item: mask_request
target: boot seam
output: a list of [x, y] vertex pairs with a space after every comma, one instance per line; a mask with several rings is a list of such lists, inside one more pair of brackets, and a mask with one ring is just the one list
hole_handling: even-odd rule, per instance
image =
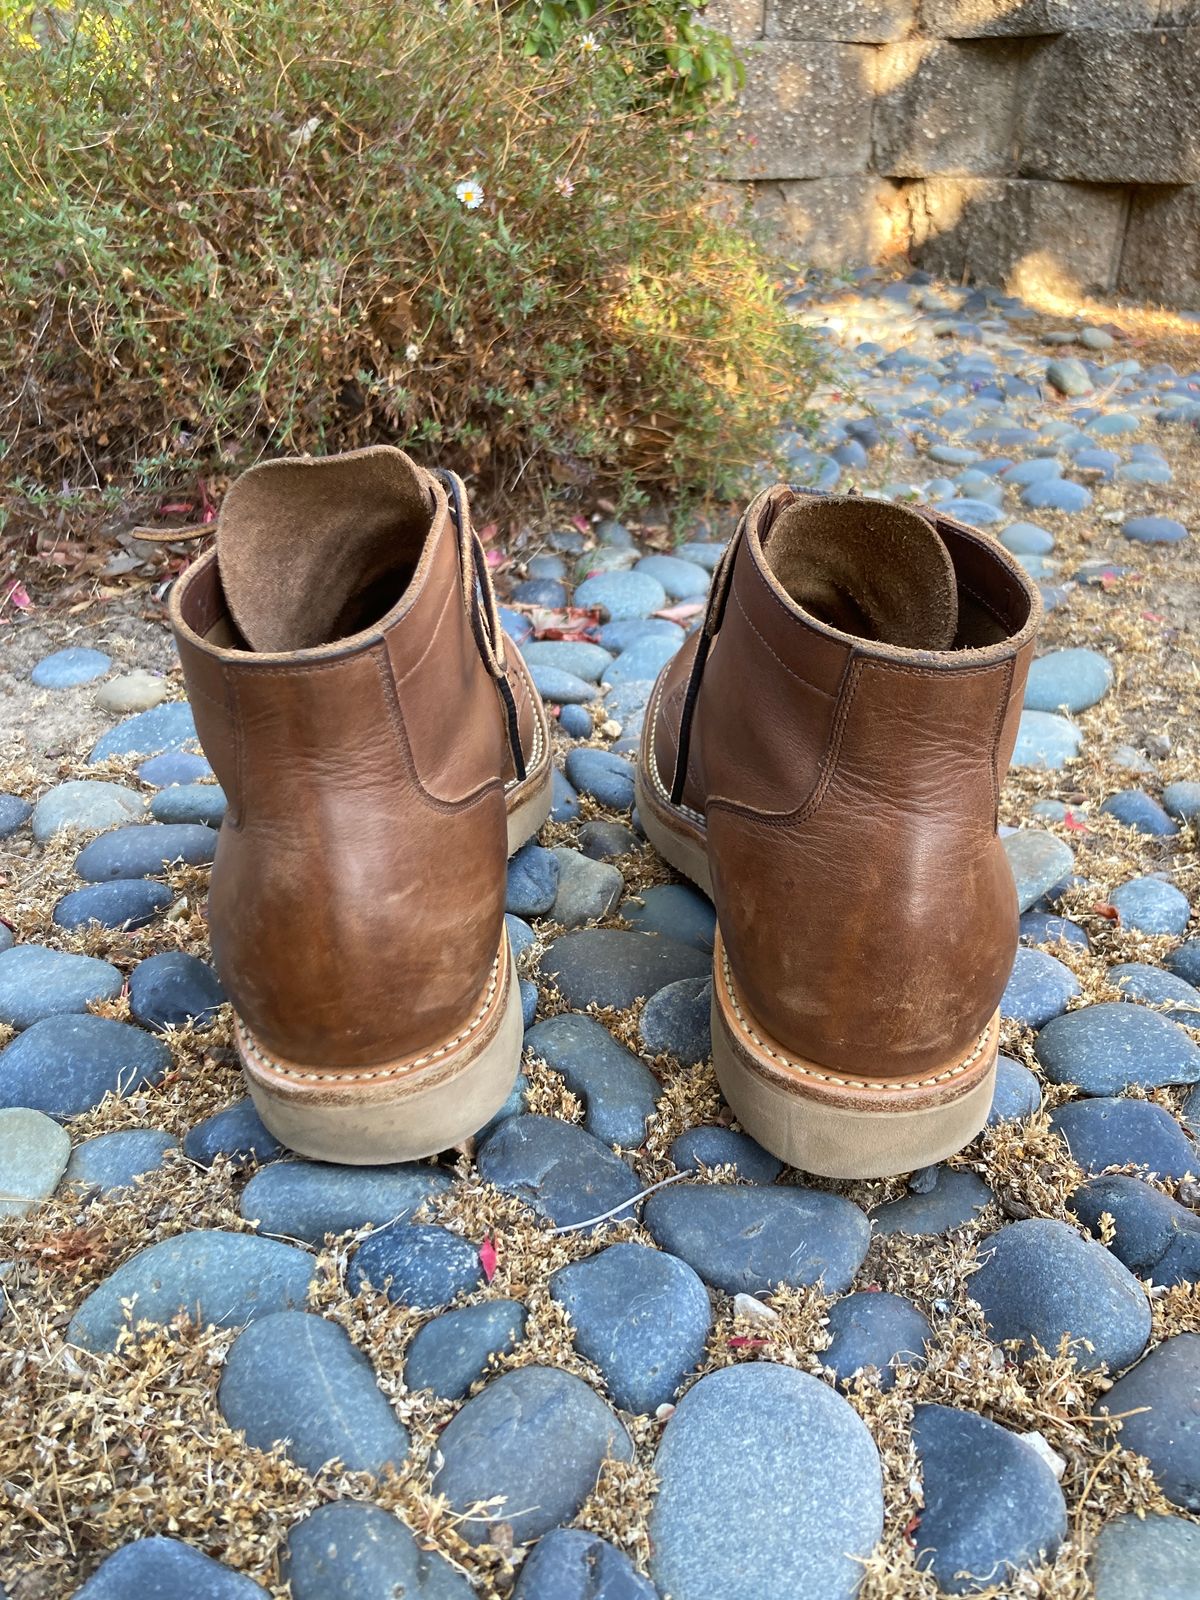
[[432, 794], [426, 787], [416, 767], [409, 742], [389, 652], [382, 638], [373, 653], [375, 666], [380, 679], [389, 717], [405, 771], [416, 792], [433, 810], [441, 812], [460, 812], [475, 805], [490, 792], [498, 789], [503, 794], [504, 787], [500, 776], [485, 781], [467, 794], [456, 800], [446, 800]]
[[[769, 654], [788, 675], [812, 690], [828, 698], [833, 698], [832, 692], [813, 683], [807, 676], [791, 667], [781, 658], [758, 628], [744, 606], [735, 586], [732, 597], [737, 608], [752, 631]], [[797, 618], [789, 618], [793, 622], [797, 622]]]

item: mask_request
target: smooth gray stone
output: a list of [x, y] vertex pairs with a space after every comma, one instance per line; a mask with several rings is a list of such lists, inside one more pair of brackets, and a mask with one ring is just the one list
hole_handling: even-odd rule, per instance
[[1009, 1057], [1000, 1054], [997, 1064], [997, 1073], [992, 1106], [987, 1123], [988, 1127], [1029, 1116], [1041, 1107], [1041, 1090], [1036, 1076], [1025, 1066]]
[[575, 849], [560, 847], [552, 851], [559, 865], [556, 897], [550, 912], [551, 919], [566, 928], [576, 928], [598, 920], [608, 914], [616, 904], [624, 889], [624, 879], [616, 868], [593, 860]]
[[[264, 1125], [250, 1097], [246, 1096], [195, 1124], [186, 1134], [183, 1146], [185, 1155], [200, 1166], [210, 1167], [219, 1155], [227, 1156], [235, 1170], [272, 1161], [284, 1153], [284, 1147]], [[357, 1173], [368, 1169], [356, 1168]]]
[[991, 1338], [997, 1343], [1019, 1342], [1018, 1359], [1025, 1360], [1037, 1346], [1054, 1355], [1065, 1336], [1079, 1369], [1121, 1371], [1142, 1353], [1151, 1334], [1150, 1306], [1137, 1279], [1101, 1245], [1080, 1236], [1073, 1228], [1052, 1219], [1033, 1218], [1008, 1224], [979, 1247], [980, 1269], [970, 1278], [970, 1294], [981, 1305]]
[[1150, 1088], [1173, 1084], [1190, 1084], [1200, 1080], [1200, 1051], [1179, 1026], [1158, 1013], [1125, 1001], [1092, 1004], [1049, 1021], [1039, 1034], [1034, 1048], [1040, 1065], [1051, 1082], [1072, 1084], [1089, 1096], [1114, 1096], [1134, 1085]]
[[1070, 1204], [1082, 1223], [1099, 1238], [1104, 1215], [1112, 1218], [1114, 1232], [1106, 1248], [1135, 1275], [1162, 1287], [1200, 1281], [1200, 1215], [1136, 1177], [1113, 1174], [1090, 1180], [1073, 1193]]
[[710, 977], [684, 978], [666, 986], [648, 1000], [639, 1019], [638, 1037], [642, 1049], [652, 1057], [667, 1054], [687, 1066], [707, 1061], [712, 1053], [710, 1022], [712, 999], [712, 981]]
[[405, 1221], [388, 1225], [372, 1233], [356, 1250], [348, 1275], [350, 1293], [356, 1293], [367, 1283], [384, 1294], [391, 1302], [426, 1309], [440, 1308], [479, 1287], [485, 1280], [478, 1247], [441, 1225]]
[[68, 647], [51, 653], [36, 662], [29, 676], [34, 687], [61, 690], [90, 683], [107, 673], [112, 665], [112, 657], [94, 649], [82, 647]]
[[684, 1131], [674, 1139], [669, 1149], [669, 1158], [678, 1170], [699, 1171], [702, 1167], [711, 1169], [726, 1165], [732, 1166], [739, 1177], [756, 1184], [771, 1184], [784, 1171], [784, 1163], [745, 1133], [718, 1126], [700, 1126]]
[[251, 1234], [239, 1234], [216, 1230], [197, 1230], [159, 1241], [135, 1254], [98, 1286], [85, 1300], [68, 1325], [67, 1341], [93, 1351], [113, 1350], [128, 1319], [122, 1301], [132, 1301], [132, 1323], [167, 1324], [182, 1311], [205, 1326], [236, 1327], [272, 1313], [303, 1305], [315, 1275], [315, 1259], [298, 1248]]
[[657, 1600], [655, 1588], [636, 1569], [626, 1554], [595, 1534], [576, 1528], [552, 1529], [537, 1543], [522, 1566], [510, 1600]]
[[1188, 925], [1190, 910], [1187, 899], [1177, 887], [1158, 878], [1147, 876], [1133, 879], [1115, 889], [1110, 896], [1111, 905], [1118, 911], [1122, 925], [1147, 934], [1182, 935]]
[[596, 685], [558, 667], [543, 665], [529, 667], [529, 675], [540, 696], [546, 701], [559, 704], [574, 704], [585, 705], [597, 698], [599, 692]]
[[73, 1150], [63, 1177], [64, 1184], [78, 1184], [103, 1196], [132, 1186], [138, 1177], [160, 1168], [168, 1151], [179, 1148], [178, 1141], [170, 1135], [155, 1129], [141, 1128], [117, 1131], [87, 1139]]
[[1159, 1013], [1187, 1027], [1200, 1028], [1200, 992], [1191, 983], [1169, 971], [1142, 963], [1131, 962], [1119, 964], [1109, 969], [1108, 980], [1116, 985], [1127, 998], [1157, 1007], [1167, 1003], [1170, 1009]]
[[1017, 738], [1011, 762], [1012, 767], [1036, 770], [1057, 770], [1079, 754], [1082, 743], [1082, 733], [1072, 722], [1058, 714], [1032, 710], [1023, 710], [1020, 717]]
[[710, 953], [713, 949], [716, 915], [712, 902], [698, 890], [683, 884], [653, 885], [621, 905], [621, 916], [637, 930], [661, 934]]
[[154, 819], [163, 823], [200, 824], [215, 828], [220, 826], [227, 809], [227, 801], [224, 792], [217, 784], [175, 784], [161, 790], [151, 798], [150, 811]]
[[183, 1542], [158, 1535], [132, 1541], [105, 1558], [74, 1596], [74, 1600], [270, 1600], [267, 1591], [247, 1577], [233, 1571]]
[[487, 1372], [491, 1356], [512, 1349], [524, 1336], [527, 1319], [526, 1308], [514, 1300], [494, 1300], [439, 1314], [421, 1327], [410, 1344], [404, 1372], [405, 1384], [410, 1390], [429, 1389], [440, 1398], [459, 1400], [465, 1397], [472, 1385]]
[[1074, 869], [1074, 854], [1066, 843], [1047, 832], [1033, 829], [1023, 829], [1004, 837], [1003, 844], [1016, 885], [1018, 909], [1023, 914], [1049, 891], [1071, 875]]
[[1180, 832], [1178, 826], [1156, 800], [1142, 789], [1132, 789], [1119, 792], [1106, 799], [1100, 807], [1100, 814], [1113, 817], [1123, 825], [1135, 829], [1143, 835], [1155, 837], [1170, 837]]
[[975, 1172], [937, 1166], [932, 1186], [906, 1195], [880, 1206], [870, 1214], [875, 1231], [883, 1235], [902, 1233], [917, 1236], [942, 1234], [973, 1221], [995, 1196], [990, 1188]]
[[762, 1294], [779, 1285], [805, 1286], [821, 1281], [829, 1294], [848, 1289], [866, 1254], [871, 1232], [867, 1216], [850, 1201], [827, 1192], [803, 1188], [698, 1184], [672, 1186], [650, 1196], [644, 1205], [643, 1224], [658, 1244], [688, 1263], [706, 1283], [730, 1293]]
[[1095, 1600], [1195, 1600], [1200, 1593], [1200, 1526], [1182, 1517], [1150, 1514], [1143, 1518], [1133, 1513], [1123, 1513], [1111, 1519], [1101, 1530], [1094, 1547], [1090, 1564], [1090, 1573], [1095, 1591]]
[[438, 1553], [423, 1549], [405, 1523], [380, 1507], [355, 1500], [337, 1500], [319, 1507], [290, 1529], [282, 1565], [282, 1576], [290, 1585], [291, 1600], [472, 1600], [472, 1585]]
[[659, 671], [674, 657], [680, 642], [676, 637], [650, 636], [637, 641], [621, 653], [611, 667], [605, 670], [604, 681], [610, 684], [618, 684], [624, 681], [642, 681], [649, 677], [656, 677]]
[[218, 1392], [219, 1409], [230, 1427], [244, 1432], [248, 1446], [265, 1451], [282, 1442], [286, 1457], [314, 1474], [331, 1461], [340, 1459], [346, 1470], [380, 1474], [386, 1466], [399, 1467], [407, 1457], [410, 1439], [377, 1384], [372, 1366], [338, 1323], [296, 1309], [258, 1319], [235, 1339], [228, 1353]]
[[544, 915], [553, 907], [557, 895], [560, 868], [556, 853], [531, 841], [522, 847], [508, 862], [505, 907], [506, 912], [524, 918]]
[[591, 1004], [623, 1011], [640, 998], [653, 996], [669, 984], [688, 977], [707, 977], [711, 969], [711, 956], [665, 936], [629, 930], [599, 928], [571, 932], [553, 941], [540, 960], [540, 975], [554, 983], [569, 1006], [582, 1010]]
[[9, 838], [29, 819], [33, 809], [32, 804], [20, 796], [0, 792], [0, 840]]
[[0, 1105], [32, 1107], [59, 1118], [75, 1117], [99, 1104], [109, 1092], [127, 1096], [133, 1089], [159, 1083], [171, 1065], [171, 1053], [161, 1040], [115, 1019], [84, 1015], [61, 1015], [36, 1022], [0, 1052]]
[[35, 806], [31, 824], [35, 840], [43, 844], [60, 832], [105, 829], [137, 819], [145, 813], [145, 798], [120, 783], [95, 780], [69, 780], [55, 786], [42, 795]]
[[580, 1127], [549, 1117], [524, 1114], [504, 1120], [477, 1150], [476, 1162], [481, 1178], [518, 1197], [551, 1226], [566, 1226], [588, 1222], [619, 1206], [622, 1219], [635, 1215], [631, 1202], [641, 1189], [632, 1170], [604, 1144]]
[[1001, 1017], [1017, 1021], [1028, 1028], [1039, 1029], [1052, 1019], [1065, 1011], [1070, 1001], [1081, 993], [1079, 981], [1065, 965], [1046, 951], [1022, 947], [1017, 949], [1014, 965], [1000, 1002]]
[[585, 1103], [584, 1127], [601, 1141], [631, 1149], [642, 1145], [648, 1120], [654, 1115], [660, 1090], [658, 1081], [645, 1065], [593, 1018], [565, 1011], [536, 1024], [525, 1034], [524, 1052], [542, 1060], [562, 1076], [569, 1089]]
[[932, 1573], [941, 1591], [951, 1594], [974, 1593], [1053, 1557], [1068, 1532], [1064, 1496], [1048, 1463], [1022, 1438], [984, 1417], [944, 1405], [924, 1404], [915, 1407], [912, 1430], [924, 1491], [924, 1506], [915, 1538], [918, 1568]]
[[172, 895], [167, 886], [154, 880], [135, 879], [93, 884], [67, 893], [55, 905], [52, 918], [56, 925], [72, 930], [93, 924], [102, 928], [131, 930], [144, 926], [171, 903]]
[[1024, 700], [1026, 708], [1043, 712], [1079, 712], [1097, 703], [1107, 692], [1113, 681], [1113, 668], [1107, 658], [1096, 651], [1079, 647], [1052, 651], [1031, 663]]
[[1163, 805], [1168, 814], [1179, 821], [1194, 821], [1200, 817], [1200, 782], [1192, 781], [1179, 781], [1167, 785], [1163, 791]]
[[89, 764], [94, 764], [112, 757], [146, 758], [180, 746], [197, 736], [190, 706], [184, 701], [164, 703], [125, 719], [102, 735], [89, 756]]
[[361, 1166], [294, 1160], [272, 1164], [254, 1175], [243, 1190], [239, 1208], [242, 1216], [267, 1234], [278, 1234], [320, 1247], [326, 1237], [372, 1225], [377, 1228], [394, 1221], [408, 1221], [424, 1201], [447, 1191], [453, 1184], [451, 1173], [425, 1163]]
[[22, 1031], [48, 1018], [83, 1013], [93, 1001], [116, 999], [124, 983], [117, 969], [105, 961], [82, 955], [67, 953], [31, 943], [15, 945], [0, 953], [0, 1021]]
[[1200, 1174], [1200, 1155], [1174, 1117], [1167, 1110], [1149, 1101], [1098, 1097], [1067, 1102], [1050, 1113], [1050, 1125], [1064, 1138], [1072, 1155], [1086, 1173], [1097, 1174], [1110, 1167], [1133, 1165], [1145, 1168], [1160, 1177], [1181, 1178], [1189, 1173]]
[[589, 683], [598, 683], [614, 659], [608, 650], [585, 641], [534, 640], [523, 647], [522, 656], [528, 668], [553, 668], [570, 674]]
[[684, 600], [702, 598], [707, 594], [710, 580], [710, 572], [704, 568], [678, 556], [651, 554], [642, 557], [635, 565], [634, 572], [646, 574], [661, 583], [668, 597], [674, 600]]
[[[639, 846], [638, 837], [628, 825], [607, 819], [596, 819], [587, 822], [580, 828], [577, 837], [579, 845], [584, 854], [595, 860], [610, 860], [637, 850]], [[623, 908], [622, 915], [626, 914]]]
[[214, 858], [218, 836], [215, 830], [199, 824], [174, 824], [152, 822], [115, 829], [100, 835], [85, 846], [76, 859], [75, 870], [84, 880], [96, 882], [154, 876], [165, 872], [172, 864], [180, 862], [192, 865], [209, 865]]
[[841, 1298], [829, 1309], [828, 1328], [833, 1340], [820, 1357], [824, 1366], [832, 1370], [839, 1386], [844, 1386], [858, 1373], [872, 1368], [877, 1374], [880, 1389], [885, 1392], [894, 1386], [898, 1366], [925, 1366], [925, 1352], [934, 1335], [928, 1320], [920, 1310], [904, 1297], [885, 1292], [859, 1291]]
[[53, 1193], [67, 1166], [70, 1153], [70, 1139], [66, 1132], [49, 1117], [36, 1110], [18, 1107], [0, 1110], [0, 1219], [22, 1216]]
[[574, 602], [579, 607], [598, 610], [602, 620], [608, 622], [648, 616], [666, 605], [666, 592], [658, 580], [645, 572], [617, 572], [602, 573], [585, 579], [575, 591]]
[[182, 949], [160, 953], [138, 963], [129, 976], [130, 1010], [136, 1021], [153, 1031], [190, 1026], [201, 1031], [211, 1028], [226, 997], [214, 968]]
[[613, 752], [581, 746], [571, 749], [567, 754], [565, 766], [567, 779], [578, 792], [589, 795], [601, 804], [616, 810], [630, 810], [634, 803], [634, 768], [631, 761]]
[[808, 1374], [767, 1362], [736, 1364], [703, 1377], [680, 1401], [664, 1432], [654, 1464], [661, 1485], [650, 1516], [651, 1571], [659, 1591], [678, 1600], [849, 1600], [860, 1588], [863, 1559], [878, 1541], [883, 1525], [882, 1481], [878, 1453], [864, 1422], [832, 1388]]
[[593, 1488], [604, 1459], [631, 1460], [634, 1448], [621, 1421], [582, 1379], [555, 1368], [533, 1364], [501, 1375], [463, 1405], [441, 1434], [438, 1444], [443, 1463], [433, 1476], [433, 1492], [446, 1496], [452, 1513], [468, 1513], [481, 1502], [493, 1502], [484, 1514], [464, 1515], [457, 1529], [470, 1545], [488, 1541], [493, 1520], [509, 1523], [516, 1543], [526, 1542], [573, 1518]]
[[138, 776], [141, 781], [159, 788], [180, 784], [189, 784], [214, 774], [210, 764], [203, 756], [180, 749], [174, 749], [149, 758], [138, 767]]
[[649, 1414], [673, 1399], [680, 1385], [702, 1360], [713, 1319], [709, 1296], [699, 1277], [686, 1263], [667, 1253], [636, 1243], [619, 1243], [553, 1273], [549, 1286], [552, 1298], [570, 1313], [577, 1349], [599, 1368], [615, 1405], [630, 1413]]
[[1097, 1411], [1121, 1418], [1119, 1441], [1122, 1447], [1146, 1457], [1159, 1487], [1171, 1502], [1191, 1512], [1200, 1511], [1200, 1334], [1184, 1333], [1168, 1338], [1126, 1374], [1097, 1402]]
[[527, 922], [512, 913], [505, 913], [505, 923], [514, 957], [519, 959], [522, 954], [536, 942], [536, 935]]

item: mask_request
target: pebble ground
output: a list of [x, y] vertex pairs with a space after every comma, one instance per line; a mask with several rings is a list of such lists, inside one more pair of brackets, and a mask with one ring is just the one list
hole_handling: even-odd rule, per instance
[[[734, 1125], [707, 1064], [712, 907], [655, 859], [632, 815], [631, 754], [653, 678], [693, 625], [733, 515], [703, 521], [676, 546], [653, 524], [569, 521], [520, 542], [502, 578], [508, 623], [557, 718], [554, 818], [510, 866], [508, 908], [529, 1032], [517, 1089], [472, 1150], [409, 1166], [353, 1170], [290, 1160], [244, 1100], [201, 913], [223, 800], [199, 751], [158, 608], [110, 608], [100, 623], [25, 615], [5, 628], [0, 849], [0, 1594], [15, 1600], [203, 1595], [210, 1600], [505, 1596], [537, 1600], [923, 1600], [965, 1592], [1074, 1600], [1181, 1600], [1200, 1591], [1200, 942], [1197, 913], [1200, 375], [1098, 325], [1046, 320], [1003, 294], [867, 276], [793, 296], [831, 363], [812, 434], [787, 423], [775, 443], [794, 482], [934, 504], [999, 536], [1041, 583], [1049, 611], [1001, 814], [1022, 905], [1022, 948], [1002, 1007], [1004, 1057], [988, 1130], [951, 1163], [885, 1183], [834, 1184], [785, 1169]], [[555, 639], [567, 602], [592, 610], [587, 638]]]

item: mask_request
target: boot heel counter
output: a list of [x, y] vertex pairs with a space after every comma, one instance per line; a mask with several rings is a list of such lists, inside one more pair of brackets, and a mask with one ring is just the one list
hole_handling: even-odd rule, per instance
[[981, 1031], [995, 1008], [1008, 976], [1017, 939], [1016, 898], [1006, 856], [996, 836], [997, 760], [1012, 680], [1011, 661], [954, 670], [860, 658], [846, 678], [820, 780], [804, 804], [788, 816], [750, 816], [741, 808], [709, 806], [709, 833], [723, 937], [747, 1001], [771, 1034], [830, 1067], [886, 1077], [920, 1071]]

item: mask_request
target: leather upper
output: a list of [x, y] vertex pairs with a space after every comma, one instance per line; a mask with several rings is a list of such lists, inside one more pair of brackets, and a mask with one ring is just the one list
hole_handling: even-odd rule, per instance
[[[463, 1024], [484, 991], [501, 945], [506, 865], [505, 774], [513, 771], [503, 699], [479, 649], [469, 611], [475, 580], [464, 581], [460, 541], [441, 485], [424, 475], [428, 524], [412, 574], [399, 600], [377, 623], [355, 634], [299, 650], [262, 652], [246, 649], [229, 613], [215, 550], [199, 560], [175, 586], [169, 607], [201, 742], [230, 801], [212, 872], [209, 917], [215, 963], [239, 1015], [263, 1049], [291, 1061], [347, 1070], [378, 1065], [442, 1043]], [[503, 641], [526, 758], [531, 761], [538, 730], [523, 665], [511, 641]]]
[[[957, 582], [958, 631], [951, 649], [920, 650], [852, 636], [804, 611], [779, 584], [771, 565], [770, 526], [798, 497], [782, 485], [755, 500], [715, 581], [709, 648], [695, 695], [686, 776], [677, 802], [704, 821], [721, 935], [743, 999], [764, 1030], [789, 1049], [834, 1070], [889, 1079], [936, 1068], [977, 1039], [997, 1006], [1017, 944], [1016, 892], [996, 828], [999, 787], [1012, 752], [1041, 603], [1036, 588], [1004, 550], [985, 535], [942, 518], [935, 521]], [[653, 746], [660, 798], [675, 770], [681, 716], [701, 638], [695, 635], [661, 678]]]

